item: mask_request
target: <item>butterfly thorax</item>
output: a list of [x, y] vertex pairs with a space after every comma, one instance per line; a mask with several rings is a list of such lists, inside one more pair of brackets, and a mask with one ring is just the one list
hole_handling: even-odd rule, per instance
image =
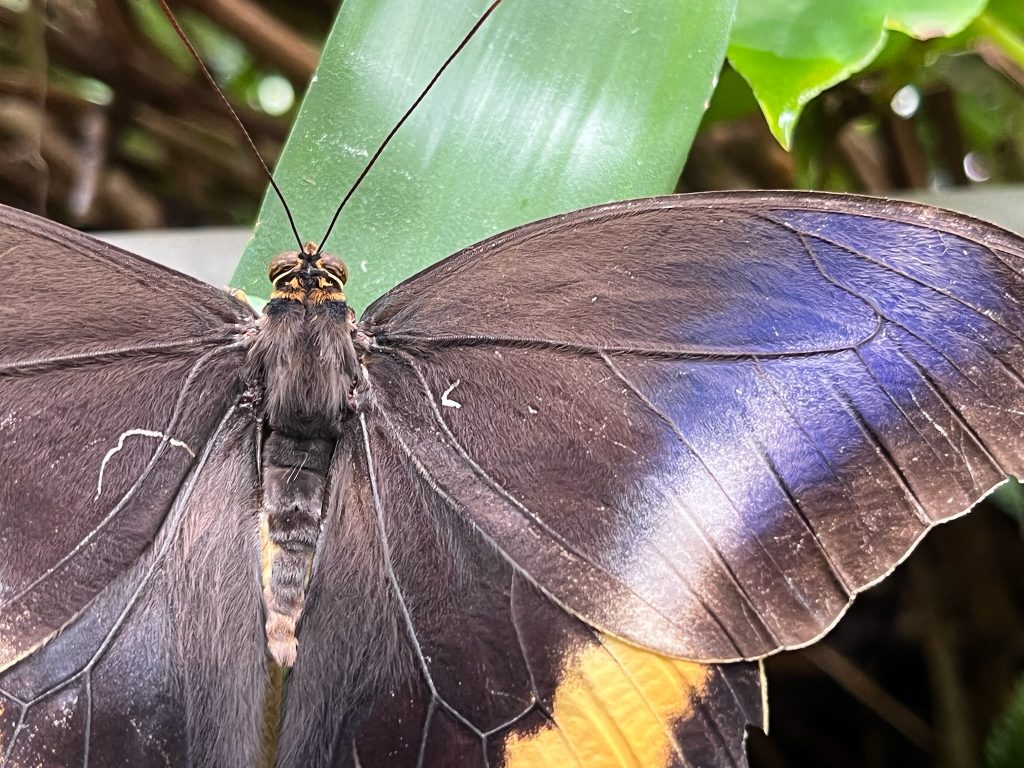
[[268, 648], [279, 665], [292, 666], [297, 652], [296, 625], [304, 607], [305, 593], [320, 532], [328, 474], [336, 439], [345, 420], [354, 416], [355, 389], [360, 379], [358, 354], [353, 340], [355, 331], [354, 314], [345, 301], [343, 287], [348, 274], [344, 264], [335, 255], [319, 254], [311, 243], [300, 252], [281, 253], [270, 264], [269, 275], [274, 287], [248, 356], [249, 386], [263, 425], [261, 461], [262, 498], [261, 521], [264, 597]]
[[351, 415], [352, 395], [359, 377], [359, 363], [353, 340], [354, 314], [346, 303], [343, 289], [348, 270], [341, 260], [331, 254], [317, 254], [314, 244], [308, 244], [302, 252], [283, 253], [274, 258], [269, 267], [269, 275], [274, 287], [260, 323], [260, 331], [249, 353], [248, 364], [250, 381], [258, 396], [262, 414], [271, 429], [291, 435], [305, 437], [317, 436], [328, 437], [338, 434], [342, 422]]

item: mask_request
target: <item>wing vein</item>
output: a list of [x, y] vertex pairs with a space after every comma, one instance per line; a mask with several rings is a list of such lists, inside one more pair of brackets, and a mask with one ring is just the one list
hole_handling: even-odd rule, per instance
[[854, 591], [822, 540], [819, 533], [804, 510], [793, 489], [789, 485], [764, 445], [756, 435], [751, 438], [757, 454], [766, 467], [769, 475], [773, 480], [789, 506], [797, 516], [813, 540], [829, 570], [830, 576], [836, 585], [847, 597]]
[[[857, 350], [856, 354], [860, 362], [879, 391], [883, 393], [889, 401], [899, 412], [905, 421], [911, 426], [922, 442], [941, 463], [941, 456], [918, 426], [911, 418], [904, 407], [895, 399], [889, 390], [878, 377], [877, 373], [863, 356], [862, 350]], [[939, 432], [952, 449], [957, 450], [948, 435], [944, 432]]]
[[[799, 236], [806, 252], [816, 267], [825, 279], [870, 306], [883, 321], [901, 329], [943, 358], [960, 376], [977, 388], [977, 384], [947, 355], [928, 340], [902, 323], [891, 318], [872, 300], [838, 281], [827, 272], [801, 232], [781, 222], [775, 222], [793, 231]], [[980, 437], [962, 416], [924, 367], [903, 351], [897, 339], [893, 341], [904, 357], [911, 361], [922, 377], [957, 417], [966, 432], [972, 436], [978, 446], [999, 470], [1003, 475], [1009, 475], [998, 463], [991, 452]], [[989, 355], [1007, 369], [1019, 386], [1024, 390], [1024, 383], [1018, 373], [1011, 368], [993, 351], [985, 348]]]
[[489, 475], [469, 454], [452, 432], [437, 406], [436, 398], [421, 370], [414, 359], [399, 350], [398, 354], [414, 372], [430, 404], [433, 418], [438, 427], [442, 430], [449, 443], [477, 477], [509, 504], [536, 525], [564, 550], [573, 556], [596, 566], [589, 556], [579, 551], [553, 529], [503, 486]]
[[723, 732], [718, 721], [701, 692], [697, 692], [690, 700], [694, 707], [701, 712], [702, 718], [727, 757], [729, 764], [735, 768], [739, 768], [741, 764], [730, 748], [730, 741]]
[[[707, 716], [715, 725], [715, 729], [722, 734], [722, 741], [733, 765], [745, 765], [739, 762], [747, 754], [743, 742], [739, 743], [739, 756], [733, 755], [730, 749], [735, 743], [726, 738], [718, 722], [701, 697], [700, 702], [700, 708], [707, 711]], [[729, 690], [729, 694], [736, 703], [736, 708], [750, 724], [752, 715], [743, 708], [743, 703], [729, 677], [721, 667], [716, 667], [716, 676]], [[760, 689], [762, 681], [758, 680], [758, 688]], [[758, 659], [758, 665], [762, 664], [762, 660]], [[760, 726], [760, 721], [754, 724]]]
[[[417, 458], [413, 452], [401, 437], [397, 428], [381, 408], [383, 419], [390, 433], [419, 476], [430, 490], [445, 504], [469, 523], [473, 530], [481, 536], [515, 571], [557, 605], [571, 615], [575, 616], [589, 626], [594, 624], [570, 609], [562, 602], [558, 600], [517, 563], [487, 534], [481, 529], [477, 523], [464, 513], [460, 504], [443, 490], [429, 471]], [[631, 590], [629, 591], [648, 608], [669, 623], [676, 625], [678, 621], [650, 603], [641, 595]], [[614, 575], [598, 564], [586, 561], [591, 566], [617, 583], [622, 584]]]
[[533, 702], [543, 711], [547, 713], [547, 707], [542, 701], [536, 680], [536, 676], [524, 640], [518, 612], [516, 608], [517, 582], [517, 573], [513, 570], [510, 579], [510, 615], [517, 642], [529, 677]]
[[435, 701], [458, 721], [478, 737], [482, 738], [484, 734], [460, 712], [446, 701], [438, 691], [429, 670], [425, 655], [419, 641], [413, 620], [395, 571], [391, 553], [390, 542], [386, 531], [383, 508], [380, 498], [369, 434], [364, 414], [360, 414], [359, 418], [363, 441], [364, 454], [369, 476], [374, 506], [376, 527], [378, 531], [386, 575], [393, 590], [416, 656], [418, 664], [432, 697], [431, 708]]
[[[546, 524], [475, 462], [450, 430], [436, 404], [433, 392], [419, 368], [411, 357], [398, 350], [398, 355], [413, 369], [431, 406], [435, 421], [445, 434], [451, 445], [477, 476], [524, 516], [538, 525], [555, 543], [572, 556], [586, 562], [615, 581], [621, 583], [619, 578], [587, 555], [578, 551], [559, 534]], [[743, 652], [732, 634], [717, 615], [706, 602], [700, 592], [692, 587], [684, 578], [682, 583], [715, 623], [720, 627], [727, 640], [742, 657]], [[458, 512], [461, 508], [445, 494], [441, 494], [437, 484], [431, 476], [427, 484], [447, 503]], [[646, 605], [673, 624], [677, 623], [674, 618], [666, 615], [658, 608], [641, 598]], [[682, 576], [667, 556], [661, 556], [676, 574]], [[511, 559], [506, 558], [518, 571], [523, 572]], [[411, 456], [411, 452], [401, 440], [405, 451]], [[419, 462], [414, 460], [414, 465], [419, 466]], [[499, 551], [504, 551], [495, 545]], [[536, 583], [530, 578], [530, 583]]]
[[829, 355], [852, 350], [856, 345], [868, 342], [878, 334], [879, 324], [871, 333], [853, 343], [807, 350], [776, 352], [760, 350], [717, 349], [712, 351], [698, 348], [675, 349], [626, 347], [622, 346], [590, 344], [529, 337], [507, 337], [476, 335], [395, 333], [379, 333], [374, 340], [374, 349], [391, 353], [400, 353], [406, 348], [419, 346], [503, 346], [513, 348], [538, 348], [558, 352], [570, 352], [596, 356], [607, 354], [624, 357], [678, 361], [703, 361], [748, 360], [755, 356], [765, 359], [791, 359]]
[[[911, 354], [906, 351], [898, 339], [894, 339], [895, 348], [903, 358], [912, 365], [918, 374], [953, 417], [958, 425], [971, 439], [991, 464], [1001, 474], [1007, 478], [1011, 473], [1001, 464], [982, 437], [963, 415], [958, 407], [925, 367]], [[908, 333], [945, 358], [941, 351], [909, 330]], [[946, 358], [949, 363], [959, 372], [958, 368]], [[971, 380], [961, 373], [964, 378], [974, 384]]]
[[11, 735], [10, 741], [4, 754], [3, 765], [6, 765], [13, 751], [19, 736], [23, 730], [24, 722], [28, 708], [28, 704], [21, 704], [18, 720], [14, 730]]
[[1024, 266], [1020, 262], [1020, 257], [1005, 252], [1001, 249], [978, 243], [984, 247], [988, 248], [989, 252], [1002, 264], [1019, 277], [1024, 277]]
[[[955, 294], [912, 275], [843, 243], [836, 241], [817, 233], [805, 232], [784, 222], [776, 220], [765, 214], [760, 214], [759, 217], [771, 220], [797, 234], [801, 239], [810, 238], [825, 244], [830, 245], [865, 261], [881, 269], [922, 287], [948, 299], [979, 316], [983, 317], [1003, 329], [1006, 333], [1024, 343], [1024, 337], [1001, 321], [977, 308]], [[987, 245], [976, 243], [982, 248], [991, 254], [991, 249]], [[860, 296], [863, 301], [866, 297]]]
[[80, 677], [89, 673], [102, 658], [166, 555], [177, 533], [188, 498], [226, 424], [239, 406], [237, 400], [225, 413], [207, 444], [205, 449], [188, 479], [176, 496], [172, 511], [161, 529], [159, 543], [142, 576], [92, 657], [75, 673], [36, 696], [27, 705], [32, 705], [66, 687]]
[[[623, 675], [630, 683], [654, 719], [660, 723], [672, 745], [672, 750], [679, 759], [682, 766], [688, 766], [689, 762], [686, 758], [682, 748], [671, 725], [659, 711], [636, 678], [597, 632], [593, 632], [595, 639], [620, 670]], [[651, 663], [659, 663], [655, 661]]]
[[8, 363], [0, 363], [0, 376], [12, 376], [55, 369], [62, 369], [67, 364], [75, 366], [93, 363], [103, 364], [133, 356], [189, 350], [205, 346], [212, 346], [222, 349], [243, 345], [240, 341], [225, 347], [224, 342], [231, 341], [237, 337], [236, 333], [197, 337], [181, 341], [160, 343], [95, 350], [83, 353], [36, 358]]
[[[931, 526], [933, 521], [928, 517], [923, 504], [912, 487], [906, 474], [901, 468], [880, 434], [870, 423], [851, 400], [849, 393], [837, 386], [833, 386], [830, 390], [834, 399], [853, 421], [874, 450], [911, 504], [915, 515], [926, 528]], [[886, 485], [876, 476], [876, 483], [884, 489]]]
[[84, 768], [89, 768], [91, 747], [92, 709], [92, 679], [91, 672], [87, 672], [83, 678], [83, 684], [85, 695], [86, 714], [84, 732], [84, 739], [83, 762]]
[[656, 555], [677, 578], [695, 600], [704, 610], [707, 615], [719, 628], [726, 639], [740, 657], [745, 655], [738, 640], [728, 628], [724, 621], [705, 598], [701, 591], [695, 588], [690, 581], [667, 554], [656, 544], [652, 543], [652, 553]]

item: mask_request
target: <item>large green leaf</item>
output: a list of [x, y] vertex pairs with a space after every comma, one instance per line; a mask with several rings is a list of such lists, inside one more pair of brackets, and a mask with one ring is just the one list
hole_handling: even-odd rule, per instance
[[985, 7], [987, 0], [791, 0], [740, 0], [728, 53], [730, 63], [750, 84], [774, 134], [783, 146], [789, 147], [793, 130], [803, 106], [813, 97], [867, 66], [883, 48], [888, 30], [896, 30], [920, 39], [954, 35], [964, 29]]
[[[327, 247], [349, 262], [351, 276], [346, 291], [357, 311], [393, 285], [452, 252], [499, 231], [555, 213], [605, 201], [672, 191], [722, 63], [735, 0], [632, 0], [627, 4], [580, 0], [570, 5], [552, 0], [505, 0], [405, 125], [346, 209]], [[375, 148], [486, 6], [486, 0], [449, 0], [443, 4], [418, 0], [346, 0], [276, 172], [305, 239], [320, 239], [335, 206]], [[265, 267], [273, 253], [296, 246], [277, 200], [268, 197], [233, 283], [253, 295], [266, 295]]]

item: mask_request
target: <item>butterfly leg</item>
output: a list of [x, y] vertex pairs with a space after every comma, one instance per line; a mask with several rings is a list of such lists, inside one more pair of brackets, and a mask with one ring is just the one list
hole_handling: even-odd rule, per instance
[[370, 388], [369, 383], [364, 380], [358, 384], [348, 396], [348, 406], [350, 410], [356, 413], [361, 413], [366, 411], [373, 400]]

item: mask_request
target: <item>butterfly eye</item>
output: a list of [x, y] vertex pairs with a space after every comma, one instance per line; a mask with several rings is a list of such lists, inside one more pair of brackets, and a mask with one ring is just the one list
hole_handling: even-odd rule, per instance
[[317, 267], [326, 272], [333, 278], [340, 280], [339, 288], [347, 282], [348, 276], [348, 269], [345, 263], [339, 258], [332, 254], [322, 254], [317, 263]]
[[271, 282], [276, 284], [280, 278], [297, 271], [301, 265], [301, 260], [297, 252], [292, 251], [279, 254], [271, 261], [268, 270], [268, 275]]

